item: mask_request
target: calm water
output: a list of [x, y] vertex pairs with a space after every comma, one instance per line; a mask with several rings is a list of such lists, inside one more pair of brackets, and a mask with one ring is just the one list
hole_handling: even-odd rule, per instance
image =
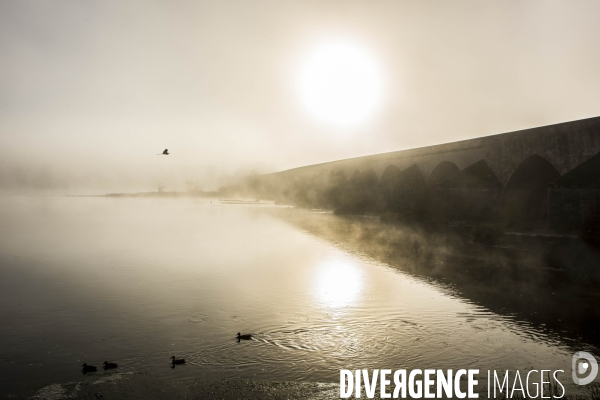
[[[95, 378], [79, 373], [82, 362], [99, 366], [105, 360], [120, 363], [119, 372], [147, 371], [179, 379], [255, 378], [265, 380], [338, 381], [340, 368], [397, 368], [565, 369], [561, 382], [568, 385], [573, 346], [539, 328], [508, 315], [498, 315], [440, 285], [434, 284], [334, 244], [285, 222], [285, 208], [273, 213], [273, 206], [220, 205], [208, 200], [160, 200], [91, 198], [17, 197], [0, 199], [0, 394], [27, 394], [46, 385]], [[170, 369], [169, 356], [185, 357], [189, 365]], [[254, 334], [256, 340], [239, 343], [234, 339], [237, 332]], [[595, 351], [595, 347], [581, 342], [582, 350]]]

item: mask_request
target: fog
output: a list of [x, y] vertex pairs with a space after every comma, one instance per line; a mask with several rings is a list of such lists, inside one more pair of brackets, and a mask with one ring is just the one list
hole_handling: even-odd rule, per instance
[[[600, 2], [523, 1], [519, 2], [471, 1], [436, 2], [432, 1], [251, 1], [174, 1], [77, 1], [49, 1], [0, 2], [0, 143], [3, 153], [0, 169], [0, 191], [40, 191], [56, 193], [95, 193], [154, 190], [160, 185], [170, 190], [185, 190], [191, 183], [209, 191], [250, 172], [267, 173], [319, 162], [440, 143], [595, 116], [600, 108]], [[333, 126], [313, 117], [301, 103], [297, 87], [299, 68], [313, 48], [332, 40], [342, 40], [364, 49], [379, 68], [383, 89], [379, 106], [368, 119], [351, 126]], [[155, 155], [167, 147], [172, 155], [166, 157]]]

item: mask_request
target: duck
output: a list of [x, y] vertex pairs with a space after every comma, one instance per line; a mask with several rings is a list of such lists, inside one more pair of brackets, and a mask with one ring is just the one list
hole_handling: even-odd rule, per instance
[[185, 364], [185, 359], [176, 359], [175, 356], [172, 356], [171, 358], [173, 366], [174, 365], [178, 365]]
[[250, 340], [252, 337], [252, 335], [250, 334], [241, 335], [239, 331], [237, 334], [237, 337], [238, 341], [243, 340]]
[[92, 372], [96, 372], [97, 370], [97, 368], [95, 366], [87, 365], [85, 362], [82, 366], [82, 373], [87, 374], [85, 373]]
[[113, 369], [114, 369], [118, 368], [118, 364], [114, 363], [109, 363], [111, 362], [104, 361], [103, 366], [104, 370]]

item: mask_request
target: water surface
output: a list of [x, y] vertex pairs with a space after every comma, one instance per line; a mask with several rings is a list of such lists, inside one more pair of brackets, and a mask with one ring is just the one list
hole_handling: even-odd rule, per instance
[[[568, 385], [573, 345], [514, 315], [495, 312], [451, 289], [338, 245], [285, 221], [285, 209], [274, 210], [272, 205], [223, 205], [214, 200], [47, 197], [10, 198], [0, 199], [0, 394], [27, 394], [48, 384], [94, 378], [94, 374], [83, 376], [79, 369], [83, 362], [99, 366], [105, 360], [119, 363], [121, 372], [147, 371], [178, 379], [208, 379], [245, 378], [267, 380], [337, 381], [340, 368], [398, 368], [565, 369], [562, 381]], [[185, 357], [189, 364], [171, 369], [169, 356]], [[255, 340], [237, 343], [236, 332], [253, 333]], [[581, 342], [581, 349], [596, 350], [590, 343]]]

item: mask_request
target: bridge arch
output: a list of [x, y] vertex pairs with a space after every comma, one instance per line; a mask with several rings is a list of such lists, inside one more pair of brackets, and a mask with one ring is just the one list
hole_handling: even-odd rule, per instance
[[388, 211], [399, 213], [411, 213], [420, 210], [423, 206], [423, 202], [425, 194], [425, 181], [416, 164], [414, 164], [401, 172], [397, 167], [389, 166], [385, 171], [380, 184], [380, 189], [383, 196], [383, 207]]
[[343, 214], [363, 214], [372, 211], [376, 211], [377, 203], [377, 187], [379, 183], [375, 171], [371, 169], [361, 172], [357, 169], [350, 180], [340, 185], [339, 189], [336, 194], [336, 213]]
[[427, 184], [428, 187], [435, 187], [436, 184], [449, 177], [461, 171], [453, 162], [449, 161], [442, 161], [435, 166], [430, 175]]
[[401, 189], [399, 184], [401, 179], [402, 172], [397, 166], [393, 165], [388, 165], [385, 169], [381, 177], [379, 185], [379, 191], [382, 203], [382, 207], [385, 209], [389, 209], [393, 199]]
[[545, 220], [548, 212], [548, 184], [558, 178], [560, 174], [553, 164], [538, 154], [533, 154], [522, 162], [514, 171], [510, 177], [503, 192], [502, 199], [502, 210], [503, 216], [508, 223], [513, 226], [526, 227], [530, 227]]
[[381, 184], [397, 179], [401, 173], [400, 169], [397, 166], [393, 165], [388, 165], [390, 166], [386, 167], [382, 175], [380, 180]]

